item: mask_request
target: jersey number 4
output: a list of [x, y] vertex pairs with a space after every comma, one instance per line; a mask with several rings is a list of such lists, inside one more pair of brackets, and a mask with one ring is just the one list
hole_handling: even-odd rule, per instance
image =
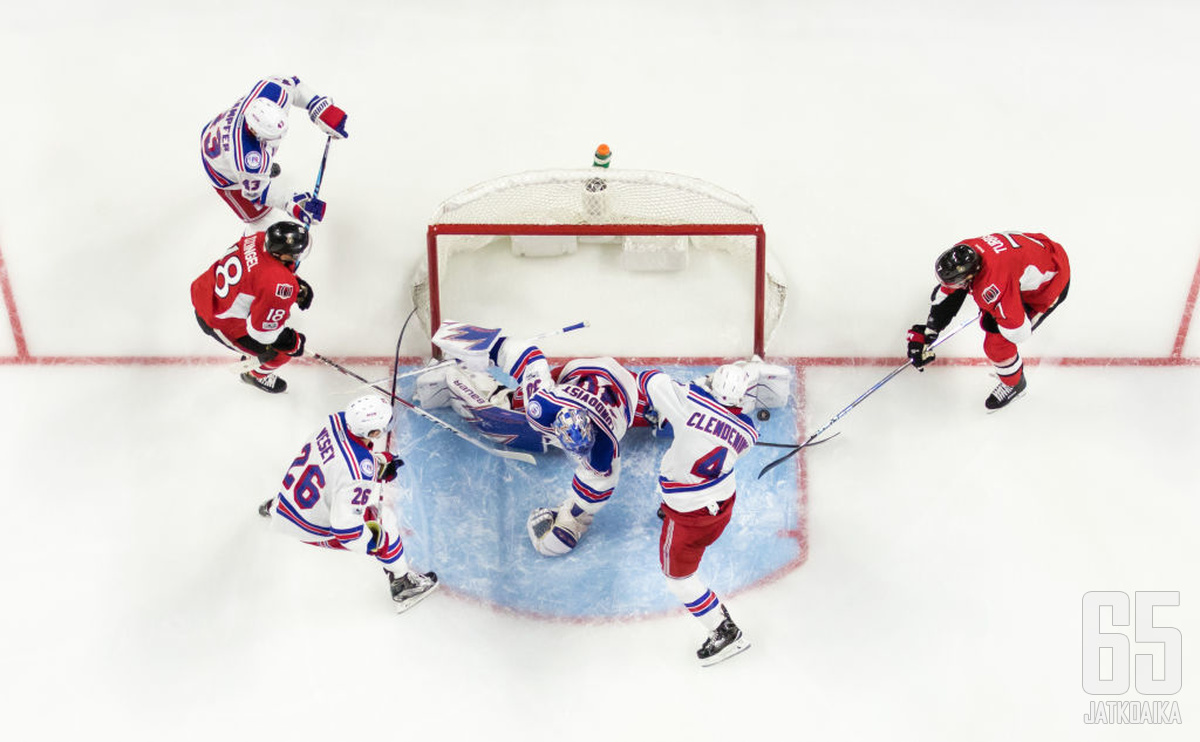
[[[326, 482], [325, 476], [319, 465], [311, 464], [304, 466], [311, 452], [311, 444], [305, 444], [300, 454], [291, 464], [283, 480], [283, 487], [293, 492], [293, 499], [297, 506], [303, 509], [308, 509], [314, 506], [320, 498], [320, 493]], [[298, 478], [293, 475], [292, 470], [300, 467], [304, 467]]]
[[721, 475], [728, 452], [727, 448], [723, 446], [718, 446], [699, 458], [693, 465], [691, 474], [701, 479], [708, 480], [716, 479]]

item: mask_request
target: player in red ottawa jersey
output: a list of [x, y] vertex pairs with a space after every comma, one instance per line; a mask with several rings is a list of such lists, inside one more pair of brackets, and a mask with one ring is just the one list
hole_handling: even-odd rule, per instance
[[308, 253], [310, 246], [309, 230], [303, 225], [287, 221], [274, 223], [264, 232], [257, 232], [242, 238], [192, 283], [191, 294], [197, 320], [203, 331], [227, 347], [247, 356], [257, 356], [260, 365], [240, 375], [243, 381], [269, 393], [286, 391], [287, 383], [274, 372], [293, 358], [303, 355], [305, 335], [285, 326], [293, 305], [304, 311], [311, 305], [313, 294], [311, 286], [295, 274], [299, 263]]
[[984, 352], [994, 366], [1000, 382], [984, 402], [989, 411], [1000, 409], [1024, 393], [1027, 385], [1017, 344], [1024, 341], [1066, 298], [1070, 280], [1070, 268], [1066, 252], [1062, 246], [1041, 233], [999, 232], [960, 241], [937, 258], [935, 270], [939, 283], [931, 297], [932, 304], [926, 324], [913, 325], [908, 334], [907, 355], [918, 370], [936, 358], [930, 350], [939, 333], [952, 321], [969, 292], [981, 311], [980, 326], [985, 331]]

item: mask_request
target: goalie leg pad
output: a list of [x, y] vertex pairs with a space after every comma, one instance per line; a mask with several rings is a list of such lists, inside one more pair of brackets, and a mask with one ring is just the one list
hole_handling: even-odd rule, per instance
[[509, 390], [489, 374], [459, 366], [446, 367], [445, 382], [450, 394], [449, 405], [461, 416], [467, 419], [472, 419], [471, 409], [487, 405], [497, 406], [507, 409], [511, 408]]
[[427, 409], [432, 409], [449, 406], [452, 396], [447, 383], [447, 374], [451, 367], [443, 366], [425, 372], [419, 375], [416, 380], [415, 400], [420, 407]]
[[515, 449], [537, 453], [545, 452], [545, 440], [542, 434], [530, 427], [524, 413], [512, 410], [511, 391], [488, 374], [459, 367], [450, 367], [445, 375], [450, 407], [488, 439]]

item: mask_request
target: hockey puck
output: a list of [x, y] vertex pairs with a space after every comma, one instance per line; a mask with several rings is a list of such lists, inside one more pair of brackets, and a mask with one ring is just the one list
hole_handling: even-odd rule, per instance
[[766, 421], [770, 419], [771, 415], [770, 411], [764, 408], [759, 410], [756, 414], [758, 420], [762, 421]]

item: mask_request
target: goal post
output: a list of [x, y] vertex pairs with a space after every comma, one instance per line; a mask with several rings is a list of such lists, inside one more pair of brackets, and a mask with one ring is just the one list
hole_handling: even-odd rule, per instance
[[[678, 288], [703, 279], [689, 265], [702, 255], [718, 255], [737, 269], [709, 269], [706, 280], [717, 285], [695, 290], [698, 296], [713, 296], [718, 290], [732, 304], [746, 303], [729, 322], [748, 325], [731, 331], [745, 340], [733, 355], [764, 355], [786, 305], [787, 284], [779, 265], [768, 252], [765, 229], [751, 207], [743, 199], [703, 181], [668, 172], [586, 169], [523, 172], [479, 184], [443, 202], [427, 227], [425, 258], [414, 273], [411, 295], [421, 321], [431, 335], [444, 318], [488, 322], [489, 318], [449, 316], [443, 302], [449, 263], [470, 264], [469, 255], [503, 239], [503, 253], [521, 262], [521, 271], [542, 271], [550, 258], [569, 256], [588, 246], [619, 250], [621, 271], [657, 275], [654, 286]], [[607, 259], [605, 273], [617, 263]]]

